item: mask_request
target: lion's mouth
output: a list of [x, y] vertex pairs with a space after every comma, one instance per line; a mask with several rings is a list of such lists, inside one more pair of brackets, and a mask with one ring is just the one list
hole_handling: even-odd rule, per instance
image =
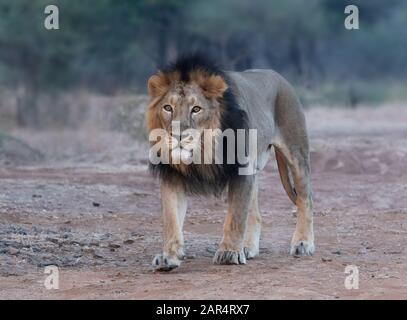
[[193, 152], [192, 150], [181, 147], [175, 147], [171, 152], [171, 158], [173, 163], [176, 164], [182, 163], [187, 164], [191, 164], [193, 159]]

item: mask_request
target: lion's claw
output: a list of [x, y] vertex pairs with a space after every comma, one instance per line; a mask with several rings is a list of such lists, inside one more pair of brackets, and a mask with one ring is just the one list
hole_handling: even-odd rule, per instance
[[180, 261], [177, 257], [173, 258], [174, 257], [169, 257], [164, 254], [157, 254], [153, 260], [152, 264], [156, 271], [163, 271], [167, 272], [172, 270], [180, 266], [181, 262]]
[[245, 264], [246, 264], [246, 258], [245, 254], [243, 250], [239, 251], [218, 250], [215, 254], [215, 256], [213, 260], [214, 264], [234, 265]]
[[311, 255], [314, 253], [315, 249], [314, 243], [310, 241], [300, 240], [292, 244], [290, 252], [291, 255], [301, 256], [306, 255]]

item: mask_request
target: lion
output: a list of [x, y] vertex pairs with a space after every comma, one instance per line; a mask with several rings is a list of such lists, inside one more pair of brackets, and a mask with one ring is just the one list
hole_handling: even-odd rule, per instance
[[[282, 184], [289, 198], [297, 206], [297, 223], [292, 237], [290, 253], [294, 255], [312, 255], [315, 249], [314, 242], [312, 196], [310, 177], [310, 167], [309, 144], [305, 120], [301, 105], [291, 85], [279, 74], [272, 70], [253, 69], [240, 72], [220, 70], [213, 62], [200, 54], [183, 56], [148, 79], [148, 90], [150, 101], [146, 113], [147, 130], [150, 134], [156, 130], [164, 131], [166, 135], [154, 141], [150, 140], [152, 147], [161, 141], [161, 153], [166, 153], [168, 162], [150, 163], [151, 172], [160, 179], [161, 202], [163, 222], [163, 250], [153, 258], [153, 267], [159, 271], [169, 271], [179, 267], [184, 256], [183, 224], [187, 209], [187, 195], [219, 195], [227, 188], [228, 208], [223, 228], [223, 237], [213, 259], [214, 264], [246, 264], [246, 260], [258, 256], [261, 227], [261, 218], [258, 201], [258, 177], [266, 164], [273, 147]], [[255, 159], [255, 170], [250, 174], [238, 174], [243, 164], [226, 162], [224, 154], [221, 161], [206, 163], [183, 163], [191, 158], [194, 151], [199, 150], [201, 155], [215, 149], [212, 145], [206, 148], [203, 132], [208, 129], [218, 130], [209, 138], [218, 141], [224, 138], [218, 134], [228, 129], [234, 131], [256, 129], [257, 135]], [[180, 133], [177, 138], [172, 135], [173, 125], [176, 121], [179, 125]], [[198, 139], [191, 139], [191, 134], [183, 134], [193, 128], [198, 134]], [[226, 150], [218, 145], [217, 150]]]

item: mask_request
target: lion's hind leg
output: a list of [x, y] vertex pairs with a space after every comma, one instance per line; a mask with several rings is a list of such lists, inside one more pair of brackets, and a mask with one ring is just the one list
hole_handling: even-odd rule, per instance
[[310, 180], [310, 170], [308, 149], [304, 143], [301, 148], [295, 144], [289, 147], [285, 146], [281, 147], [275, 146], [284, 156], [284, 161], [286, 161], [293, 177], [294, 186], [295, 188], [295, 198], [293, 198], [297, 207], [297, 219], [296, 228], [291, 243], [290, 253], [294, 255], [309, 255], [314, 253], [315, 249], [314, 243], [313, 220], [312, 195]]

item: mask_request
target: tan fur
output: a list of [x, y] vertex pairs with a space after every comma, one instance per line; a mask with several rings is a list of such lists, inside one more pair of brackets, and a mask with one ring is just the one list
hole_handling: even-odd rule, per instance
[[262, 223], [261, 215], [258, 203], [258, 180], [256, 176], [256, 181], [254, 187], [252, 198], [250, 205], [248, 216], [246, 231], [244, 242], [244, 248], [246, 257], [249, 259], [253, 258], [259, 254], [259, 244], [261, 229], [261, 221]]
[[[181, 83], [179, 74], [175, 72], [168, 74], [161, 72], [150, 77], [148, 81], [148, 89], [151, 99], [145, 115], [147, 129], [149, 133], [154, 129], [167, 129], [171, 123], [163, 119], [160, 108], [165, 104], [169, 104], [179, 109], [187, 107], [184, 105], [177, 105], [182, 99], [177, 92], [178, 89], [186, 90], [185, 86], [188, 86], [188, 90], [192, 92], [199, 90], [203, 96], [200, 100], [197, 96], [188, 97], [187, 101], [190, 106], [197, 104], [198, 105], [202, 104], [204, 99], [212, 108], [212, 114], [206, 121], [201, 124], [199, 130], [220, 128], [220, 121], [223, 110], [223, 107], [218, 99], [221, 98], [225, 90], [227, 90], [227, 86], [222, 77], [210, 75], [203, 71], [198, 70], [191, 73], [191, 82], [188, 84]], [[203, 164], [204, 154], [214, 154], [214, 150], [205, 150], [204, 145], [207, 145], [208, 139], [214, 139], [217, 137], [207, 135], [206, 143], [202, 142], [200, 146]], [[214, 175], [212, 169], [207, 166], [203, 166], [199, 168], [203, 174], [210, 178]], [[187, 174], [189, 167], [183, 163], [172, 165], [184, 174]], [[166, 143], [166, 146], [171, 150], [171, 144]]]
[[[233, 91], [241, 109], [247, 113], [250, 126], [258, 130], [257, 170], [261, 171], [266, 164], [271, 147], [275, 148], [277, 161], [282, 183], [290, 199], [296, 204], [298, 211], [296, 228], [292, 238], [290, 252], [294, 254], [305, 255], [314, 253], [314, 238], [308, 138], [304, 118], [299, 101], [292, 88], [285, 79], [272, 70], [250, 70], [243, 72], [228, 72], [229, 84], [219, 75], [210, 75], [199, 69], [191, 73], [189, 83], [181, 83], [178, 73], [169, 74], [159, 73], [149, 78], [148, 87], [151, 101], [146, 114], [148, 131], [157, 128], [169, 129], [169, 118], [162, 109], [164, 105], [169, 104], [173, 107], [172, 117], [182, 122], [190, 116], [188, 110], [195, 104], [203, 106], [207, 113], [205, 119], [199, 122], [198, 130], [220, 128], [223, 111], [222, 97], [229, 85]], [[258, 173], [250, 176], [238, 176], [230, 181], [228, 187], [228, 208], [223, 229], [223, 237], [214, 258], [214, 264], [245, 264], [247, 260], [259, 254], [259, 243], [261, 227], [261, 219], [258, 201]], [[161, 186], [161, 196], [164, 227], [164, 241], [162, 253], [156, 256], [153, 262], [156, 269], [168, 271], [180, 265], [180, 260], [183, 255], [183, 245], [182, 227], [186, 210], [186, 194], [181, 185], [175, 181], [172, 185], [163, 182]], [[197, 168], [210, 179], [214, 176], [213, 168], [203, 165]], [[182, 173], [187, 173], [189, 169], [188, 165], [181, 164], [173, 166]], [[211, 150], [206, 150], [199, 144], [203, 157]], [[205, 139], [218, 139], [219, 134]], [[171, 149], [171, 144], [167, 142], [167, 147]]]
[[217, 75], [208, 75], [205, 71], [197, 70], [192, 72], [190, 76], [192, 81], [196, 83], [201, 87], [204, 94], [207, 98], [220, 98], [227, 89], [228, 87], [224, 80], [221, 76]]

